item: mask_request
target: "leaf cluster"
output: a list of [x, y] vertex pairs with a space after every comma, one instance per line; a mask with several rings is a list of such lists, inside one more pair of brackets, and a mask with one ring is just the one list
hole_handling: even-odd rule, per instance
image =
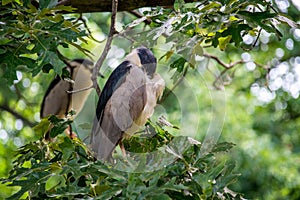
[[[141, 23], [146, 19], [151, 20], [150, 26], [151, 30], [142, 32], [138, 34], [141, 38], [136, 40], [141, 42], [146, 46], [154, 46], [160, 42], [161, 37], [165, 37], [165, 43], [170, 46], [170, 50], [166, 52], [164, 56], [167, 60], [174, 54], [180, 55], [174, 60], [172, 60], [170, 66], [177, 69], [173, 77], [176, 81], [182, 75], [186, 73], [186, 71], [189, 67], [194, 68], [198, 57], [205, 53], [204, 48], [210, 47], [217, 48], [224, 52], [230, 46], [236, 49], [247, 50], [251, 50], [257, 45], [258, 39], [262, 30], [266, 32], [274, 35], [280, 40], [283, 36], [280, 29], [281, 24], [285, 24], [291, 27], [300, 27], [285, 15], [279, 12], [272, 4], [272, 2], [265, 0], [261, 1], [255, 0], [248, 1], [228, 0], [206, 1], [191, 3], [185, 3], [184, 0], [175, 0], [173, 8], [164, 8], [158, 7], [150, 11], [145, 11], [143, 20], [138, 19], [129, 24], [128, 27], [136, 26]], [[246, 36], [255, 38], [251, 44], [246, 44], [243, 39]]]
[[[270, 1], [259, 1], [255, 0], [249, 1], [240, 1], [236, 0], [230, 1], [225, 0], [197, 2], [198, 3], [186, 3], [182, 0], [176, 0], [174, 4], [174, 10], [170, 9], [160, 9], [161, 14], [154, 13], [147, 13], [152, 20], [152, 26], [157, 28], [153, 33], [154, 39], [162, 35], [168, 36], [168, 41], [174, 41], [173, 35], [179, 32], [192, 38], [195, 36], [202, 39], [203, 43], [217, 47], [224, 51], [228, 44], [233, 44], [237, 47], [240, 47], [243, 42], [242, 37], [247, 34], [254, 36], [258, 36], [259, 29], [263, 29], [269, 33], [274, 33], [279, 39], [283, 36], [278, 28], [278, 24], [285, 23], [291, 26], [298, 26], [294, 22], [281, 14], [273, 7]], [[181, 41], [178, 37], [176, 41]]]
[[0, 66], [0, 74], [3, 75], [4, 81], [11, 85], [13, 81], [17, 79], [16, 75], [16, 71], [29, 72], [34, 76], [41, 71], [47, 72], [52, 69], [61, 76], [64, 65], [63, 61], [65, 58], [58, 52], [58, 45], [66, 48], [70, 45], [74, 46], [85, 53], [88, 52], [75, 43], [80, 40], [85, 42], [83, 37], [87, 35], [85, 30], [82, 30], [77, 19], [68, 17], [62, 14], [62, 12], [71, 12], [75, 10], [68, 6], [56, 6], [55, 1], [39, 1], [39, 5], [35, 6], [29, 1], [9, 0], [11, 1], [0, 1], [1, 6], [0, 11], [0, 53], [1, 57]]
[[[8, 199], [26, 198], [31, 199], [65, 198], [72, 199], [76, 198], [87, 199], [225, 199], [237, 199], [241, 198], [240, 194], [235, 193], [227, 188], [229, 185], [236, 181], [238, 174], [233, 173], [234, 163], [221, 161], [216, 158], [217, 154], [222, 153], [227, 153], [234, 145], [230, 143], [223, 143], [217, 144], [208, 154], [201, 154], [201, 143], [188, 137], [171, 137], [169, 133], [164, 132], [162, 128], [152, 124], [152, 128], [156, 130], [160, 130], [159, 136], [157, 140], [163, 139], [168, 145], [161, 146], [161, 141], [155, 141], [152, 137], [151, 143], [157, 145], [155, 151], [150, 144], [152, 152], [141, 154], [133, 154], [126, 157], [116, 157], [115, 164], [108, 163], [104, 163], [95, 159], [87, 146], [79, 138], [71, 139], [63, 134], [59, 134], [53, 141], [48, 143], [42, 139], [25, 145], [18, 150], [16, 160], [8, 178], [1, 181], [11, 186], [19, 186], [20, 190], [13, 195]], [[56, 126], [61, 126], [66, 122], [56, 121]]]

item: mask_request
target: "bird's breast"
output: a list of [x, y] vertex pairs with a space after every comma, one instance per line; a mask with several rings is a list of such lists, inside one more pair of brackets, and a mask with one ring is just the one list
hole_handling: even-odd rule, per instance
[[145, 90], [145, 94], [146, 96], [145, 101], [143, 104], [143, 108], [139, 114], [134, 120], [132, 125], [131, 126], [126, 132], [127, 135], [132, 135], [139, 129], [143, 126], [144, 126], [148, 119], [153, 115], [155, 107], [157, 103], [157, 99], [161, 96], [165, 87], [165, 83], [164, 81], [159, 74], [155, 74], [153, 78], [151, 79], [150, 80], [147, 76], [145, 80], [146, 81], [143, 89]]

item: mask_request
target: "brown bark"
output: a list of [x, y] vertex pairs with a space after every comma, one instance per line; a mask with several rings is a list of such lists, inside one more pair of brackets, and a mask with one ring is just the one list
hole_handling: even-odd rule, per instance
[[[70, 5], [73, 7], [79, 9], [75, 12], [81, 13], [96, 12], [111, 12], [112, 5], [112, 1], [110, 0], [60, 0], [58, 4], [61, 5]], [[117, 10], [120, 11], [130, 11], [139, 8], [146, 7], [167, 6], [173, 6], [174, 2], [174, 0], [119, 0], [118, 2], [118, 6]], [[195, 2], [198, 0], [185, 0], [186, 3], [191, 2]]]

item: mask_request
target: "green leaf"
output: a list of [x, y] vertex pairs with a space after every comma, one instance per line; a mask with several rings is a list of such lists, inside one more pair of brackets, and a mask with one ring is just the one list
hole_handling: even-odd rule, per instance
[[247, 18], [245, 19], [250, 19], [252, 21], [257, 21], [255, 22], [260, 23], [263, 21], [261, 20], [272, 18], [278, 15], [275, 13], [271, 13], [267, 11], [263, 12], [254, 12], [244, 11], [242, 10], [237, 13], [243, 16]]
[[217, 152], [224, 152], [228, 151], [236, 145], [234, 143], [226, 142], [221, 142], [223, 143], [219, 143], [214, 146], [212, 152], [216, 153]]
[[108, 200], [112, 199], [112, 198], [117, 196], [122, 193], [123, 188], [120, 188], [116, 187], [114, 188], [113, 188], [110, 190], [105, 191], [104, 193], [97, 197], [97, 199], [102, 200]]
[[203, 49], [199, 41], [194, 47], [192, 50], [190, 60], [189, 62], [193, 68], [195, 67], [196, 63], [196, 57], [198, 56], [202, 56], [203, 54]]
[[51, 129], [50, 132], [50, 136], [53, 138], [60, 134], [61, 134], [69, 127], [72, 122], [71, 120], [66, 120], [58, 118], [54, 115], [52, 115], [48, 118], [50, 122], [54, 125]]
[[75, 47], [87, 56], [90, 57], [92, 53], [93, 52], [91, 52], [88, 50], [75, 43], [71, 42], [73, 43], [70, 43], [71, 45]]
[[7, 79], [9, 85], [12, 85], [14, 80], [18, 79], [17, 78], [16, 74], [16, 70], [13, 65], [11, 66], [10, 66], [5, 63], [6, 64], [1, 64], [1, 67], [3, 71], [2, 73], [4, 74], [3, 77]]
[[65, 185], [65, 178], [61, 175], [57, 174], [53, 174], [55, 175], [50, 176], [50, 178], [46, 181], [45, 190], [49, 191], [50, 190], [56, 190], [57, 187], [64, 187]]
[[13, 41], [12, 40], [7, 38], [1, 38], [0, 43], [0, 45], [4, 45], [9, 43]]
[[219, 9], [222, 5], [220, 3], [213, 1], [215, 2], [212, 2], [203, 7], [200, 11], [200, 12], [204, 12], [210, 10], [210, 9], [214, 9], [218, 10], [218, 7]]
[[16, 0], [2, 0], [2, 6], [6, 5], [15, 1]]
[[218, 38], [219, 42], [219, 46], [220, 50], [224, 51], [228, 43], [230, 43], [230, 42], [232, 38], [232, 37], [233, 36], [229, 35], [226, 37], [220, 37]]
[[148, 199], [155, 200], [171, 200], [171, 198], [166, 194], [157, 194], [159, 195], [155, 195]]
[[170, 68], [175, 68], [179, 73], [183, 71], [185, 63], [186, 63], [186, 60], [182, 57], [179, 58], [173, 62], [170, 66]]
[[10, 85], [14, 82], [13, 81], [17, 79], [16, 72], [17, 68], [23, 66], [28, 67], [35, 66], [35, 62], [32, 60], [28, 58], [23, 58], [17, 57], [14, 53], [10, 51], [6, 51], [5, 54], [2, 55], [1, 62], [1, 67], [3, 70], [4, 77], [8, 80], [8, 84]]
[[175, 191], [180, 192], [180, 191], [189, 189], [188, 187], [183, 185], [184, 184], [177, 184], [175, 183], [176, 179], [176, 177], [173, 177], [170, 181], [163, 185], [159, 187], [162, 188], [160, 189]]
[[61, 147], [62, 155], [62, 161], [67, 161], [70, 157], [75, 151], [75, 148], [69, 137], [64, 137], [64, 139], [63, 143], [59, 144], [60, 149]]
[[175, 0], [174, 3], [174, 8], [177, 12], [178, 11], [183, 7], [185, 3], [184, 0]]
[[[21, 186], [21, 189], [16, 192], [16, 193], [6, 199], [9, 200], [13, 200], [20, 199], [23, 195], [24, 193], [29, 192], [27, 191], [31, 188], [27, 186], [26, 188], [25, 184], [22, 188]], [[19, 185], [18, 183], [17, 185]]]
[[61, 12], [59, 11], [73, 12], [77, 9], [71, 6], [58, 5], [60, 6], [56, 6], [50, 10], [54, 11], [58, 11]]
[[40, 65], [44, 66], [48, 64], [50, 64], [53, 68], [56, 74], [61, 75], [62, 73], [62, 71], [65, 66], [65, 65], [60, 59], [57, 54], [51, 51], [48, 51], [46, 50], [42, 53], [44, 54], [43, 57], [44, 59], [42, 60], [42, 64]]
[[41, 120], [39, 124], [38, 124], [34, 127], [33, 128], [33, 129], [37, 135], [39, 135], [41, 137], [46, 133], [49, 128], [50, 123], [47, 118], [45, 118]]

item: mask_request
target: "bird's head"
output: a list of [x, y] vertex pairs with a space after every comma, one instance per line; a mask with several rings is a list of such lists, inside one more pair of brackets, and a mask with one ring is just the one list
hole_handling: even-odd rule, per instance
[[90, 71], [92, 74], [93, 64], [94, 66], [93, 62], [87, 59], [83, 59], [79, 58], [81, 59], [76, 59], [72, 60], [69, 64], [70, 67], [75, 68], [82, 66], [86, 69]]
[[156, 67], [157, 61], [151, 50], [148, 49], [144, 47], [141, 47], [134, 49], [131, 53], [127, 55], [126, 60], [135, 65], [141, 67], [146, 71], [148, 76], [152, 77], [156, 70]]
[[[79, 58], [80, 59], [74, 59], [68, 63], [68, 67], [67, 69], [70, 73], [71, 68], [76, 71], [72, 71], [75, 72], [73, 75], [77, 76], [77, 73], [80, 68], [81, 70], [80, 69], [81, 72], [79, 73], [84, 73], [90, 75], [88, 76], [92, 76], [94, 65], [94, 64], [91, 60], [87, 59], [83, 59]], [[104, 76], [99, 72], [98, 71], [98, 76], [101, 76], [99, 77], [104, 78]], [[74, 78], [73, 76], [72, 78]]]

